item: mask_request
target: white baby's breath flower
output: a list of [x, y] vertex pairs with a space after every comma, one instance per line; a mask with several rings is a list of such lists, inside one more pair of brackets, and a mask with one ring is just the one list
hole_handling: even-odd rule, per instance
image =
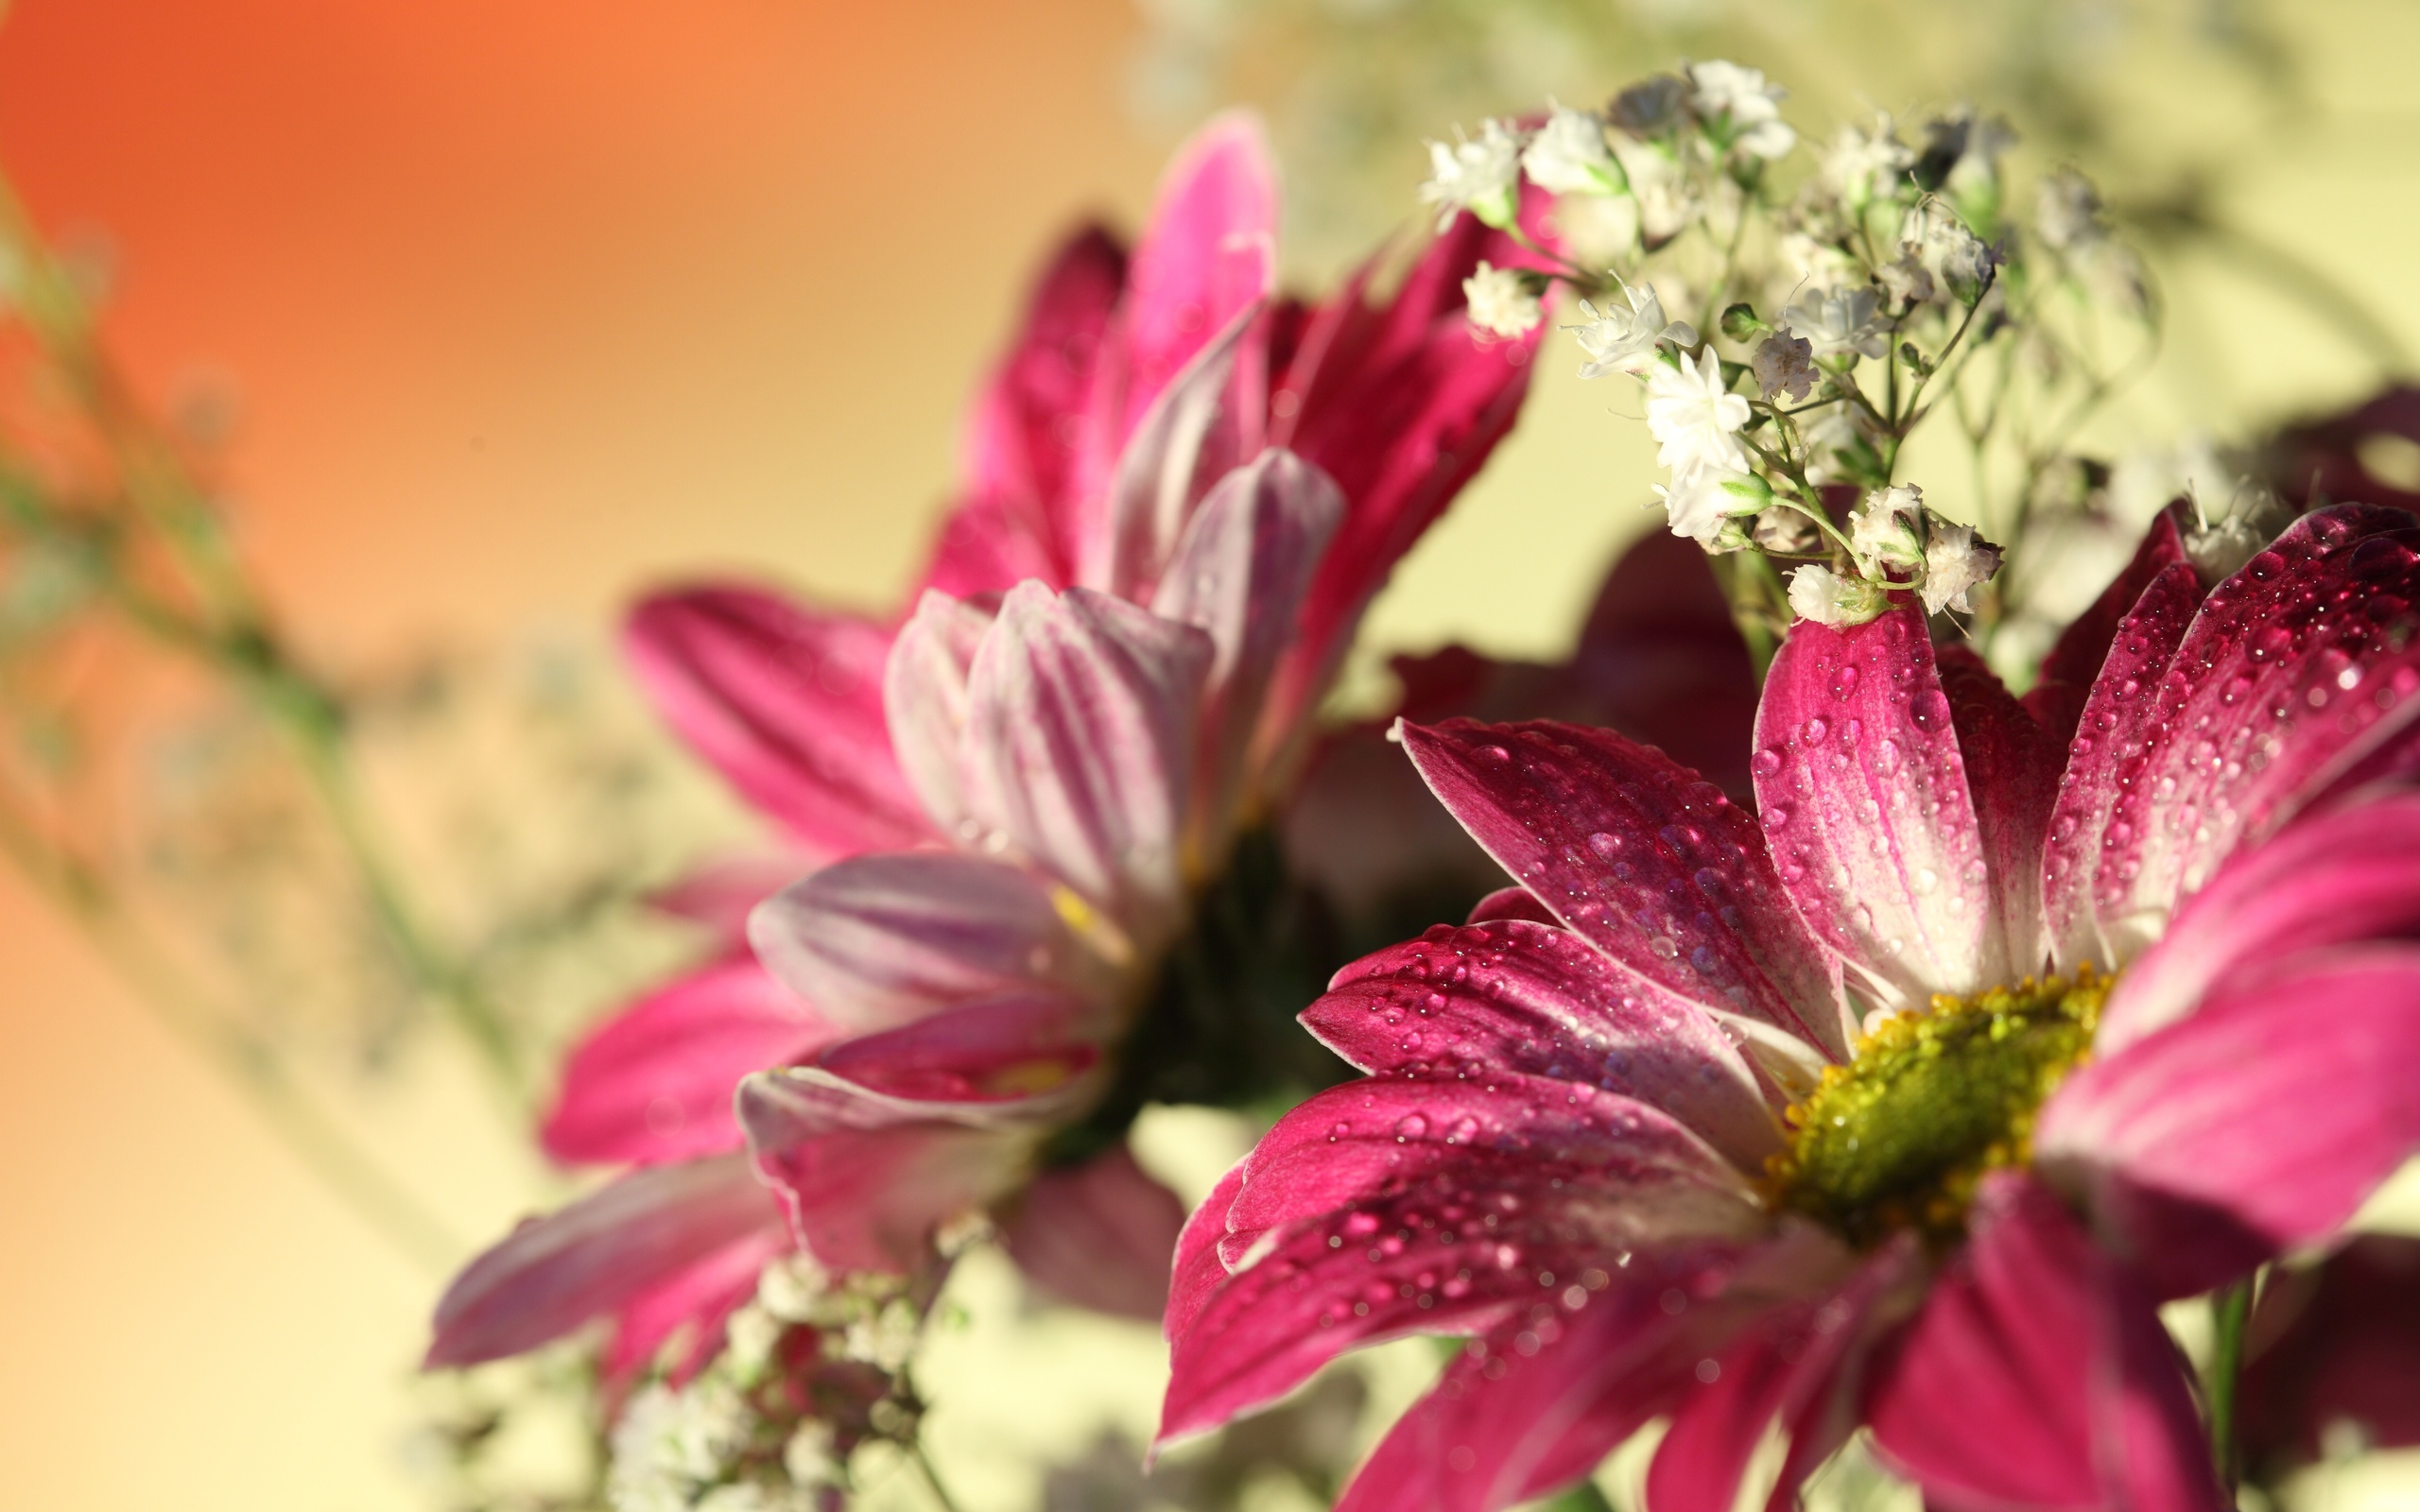
[[1946, 607], [1964, 613], [1972, 610], [1968, 591], [1991, 578], [2001, 565], [2001, 548], [1979, 538], [1970, 526], [1934, 519], [1924, 557], [1925, 571], [1920, 594], [1928, 612], [1939, 613]]
[[1877, 293], [1870, 285], [1851, 288], [1812, 290], [1784, 312], [1785, 322], [1810, 343], [1813, 356], [1820, 360], [1852, 352], [1867, 357], [1880, 358], [1888, 350], [1888, 336]]
[[710, 1375], [677, 1392], [659, 1384], [646, 1387], [628, 1402], [612, 1436], [607, 1495], [617, 1512], [688, 1512], [701, 1487], [723, 1475], [745, 1442], [752, 1418], [744, 1399], [727, 1383]]
[[798, 1252], [779, 1257], [766, 1266], [759, 1278], [755, 1303], [773, 1318], [791, 1323], [810, 1323], [818, 1320], [832, 1281], [829, 1273], [808, 1254]]
[[1786, 394], [1793, 400], [1806, 400], [1819, 376], [1813, 365], [1811, 344], [1785, 324], [1765, 337], [1753, 352], [1750, 370], [1758, 384], [1762, 397], [1770, 402], [1778, 394]]
[[1555, 194], [1615, 195], [1626, 190], [1626, 179], [1608, 146], [1603, 121], [1598, 115], [1555, 105], [1548, 120], [1521, 153], [1520, 165], [1533, 182]]
[[1879, 113], [1871, 129], [1844, 123], [1838, 130], [1818, 169], [1824, 183], [1853, 210], [1859, 210], [1876, 199], [1893, 195], [1915, 160], [1915, 153], [1896, 137], [1890, 116]]
[[834, 1431], [829, 1423], [813, 1418], [801, 1423], [786, 1443], [783, 1453], [783, 1469], [793, 1483], [803, 1487], [838, 1483], [842, 1468], [836, 1454]]
[[916, 1350], [923, 1316], [913, 1305], [903, 1298], [892, 1300], [872, 1314], [848, 1323], [841, 1345], [846, 1358], [873, 1365], [891, 1374], [904, 1367]]
[[1916, 249], [1903, 245], [1899, 255], [1895, 260], [1877, 268], [1876, 273], [1892, 308], [1903, 310], [1931, 301], [1938, 294], [1939, 284], [1929, 268], [1923, 263]]
[[1440, 231], [1450, 225], [1456, 214], [1466, 209], [1485, 224], [1501, 229], [1512, 225], [1516, 218], [1522, 135], [1510, 122], [1492, 118], [1482, 122], [1478, 138], [1463, 137], [1452, 146], [1430, 140], [1431, 176], [1419, 189], [1421, 201], [1440, 206]]
[[1902, 222], [1900, 240], [1938, 277], [1958, 284], [1979, 284], [1996, 266], [1996, 253], [1975, 234], [1954, 209], [1938, 198], [1928, 198], [1909, 211]]
[[1763, 72], [1720, 60], [1687, 65], [1686, 73], [1692, 89], [1691, 106], [1718, 138], [1750, 156], [1771, 159], [1786, 155], [1796, 143], [1795, 130], [1778, 118], [1778, 104], [1787, 92], [1768, 83]]
[[1469, 321], [1475, 327], [1494, 336], [1512, 339], [1534, 330], [1542, 318], [1541, 300], [1517, 270], [1496, 267], [1482, 260], [1462, 284]]
[[1668, 320], [1654, 285], [1644, 283], [1624, 288], [1631, 309], [1625, 310], [1610, 301], [1600, 309], [1583, 300], [1581, 306], [1590, 318], [1586, 325], [1568, 327], [1591, 361], [1581, 368], [1579, 376], [1589, 380], [1617, 372], [1642, 374], [1656, 364], [1656, 350], [1660, 342], [1670, 341], [1682, 346], [1696, 346], [1698, 335], [1688, 323]]
[[1672, 472], [1675, 486], [1689, 480], [1701, 470], [1746, 472], [1748, 456], [1737, 434], [1747, 422], [1752, 414], [1747, 400], [1730, 392], [1717, 358], [1710, 351], [1681, 358], [1678, 368], [1658, 363], [1649, 371], [1645, 410], [1649, 430], [1659, 443], [1658, 461]]
[[2083, 175], [2072, 168], [2063, 167], [2043, 178], [2038, 187], [2034, 231], [2045, 246], [2063, 250], [2100, 237], [2105, 232], [2100, 221], [2101, 203], [2096, 187]]
[[1677, 475], [1670, 486], [1657, 486], [1656, 490], [1666, 508], [1671, 533], [1710, 546], [1728, 519], [1759, 513], [1772, 497], [1770, 486], [1743, 472], [1705, 468], [1685, 476]]
[[1584, 267], [1607, 267], [1629, 260], [1639, 251], [1642, 224], [1640, 203], [1629, 194], [1564, 196], [1557, 200], [1552, 212], [1553, 226], [1568, 257]]
[[1811, 564], [1799, 567], [1792, 575], [1789, 590], [1789, 606], [1800, 618], [1829, 627], [1840, 627], [1864, 623], [1877, 617], [1888, 604], [1881, 590], [1858, 577], [1841, 576], [1824, 566]]
[[1914, 486], [1898, 486], [1870, 491], [1855, 507], [1851, 516], [1850, 545], [1862, 562], [1906, 571], [1922, 565], [1926, 558], [1922, 526], [1924, 510], [1922, 490]]

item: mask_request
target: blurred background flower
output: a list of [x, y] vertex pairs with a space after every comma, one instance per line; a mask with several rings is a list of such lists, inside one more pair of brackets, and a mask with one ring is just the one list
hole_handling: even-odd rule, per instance
[[[1790, 84], [1801, 122], [1971, 98], [2014, 122], [2031, 169], [2078, 162], [2148, 255], [2169, 315], [2163, 356], [2088, 441], [2149, 474], [2369, 391], [2420, 340], [2403, 249], [2420, 224], [2404, 80], [2420, 17], [2385, 0], [2064, 0], [2048, 5], [1839, 0], [1786, 8], [1702, 0], [917, 0], [873, 8], [808, 0], [16, 0], [0, 25], [0, 160], [27, 209], [0, 274], [20, 315], [32, 269], [99, 327], [20, 325], [0, 348], [0, 682], [12, 871], [0, 877], [7, 1049], [0, 1325], [11, 1342], [0, 1450], [27, 1505], [402, 1508], [469, 1498], [463, 1453], [568, 1494], [594, 1427], [566, 1406], [496, 1433], [495, 1404], [531, 1400], [523, 1378], [410, 1384], [434, 1286], [474, 1240], [563, 1194], [526, 1137], [557, 1045], [604, 1006], [700, 947], [637, 902], [699, 857], [750, 841], [749, 821], [638, 707], [608, 648], [614, 613], [651, 582], [733, 567], [867, 610], [893, 603], [920, 560], [953, 472], [956, 419], [1045, 248], [1087, 211], [1136, 223], [1167, 146], [1221, 104], [1258, 103], [1279, 133], [1295, 281], [1322, 281], [1369, 239], [1415, 221], [1422, 139], [1555, 95], [1585, 105], [1680, 55], [1734, 57]], [[1151, 1330], [1038, 1308], [991, 1253], [968, 1262], [925, 1372], [941, 1383], [931, 1435], [969, 1509], [1315, 1503], [1347, 1433], [1387, 1422], [1434, 1368], [1415, 1347], [1226, 1453], [1135, 1479], [1163, 1367]], [[1559, 661], [1616, 544], [1648, 524], [1652, 446], [1555, 354], [1516, 437], [1374, 609], [1357, 678], [1368, 703], [1381, 653], [1462, 640], [1498, 655]], [[1137, 1136], [1156, 1169], [1194, 1198], [1241, 1148], [1234, 1123], [1174, 1113]], [[2420, 486], [2420, 450], [2360, 435], [2347, 442], [2383, 482]], [[112, 584], [154, 590], [188, 633], [145, 621]], [[124, 386], [65, 384], [106, 352]], [[2320, 1488], [2349, 1507], [2367, 1492], [2348, 1474]]]

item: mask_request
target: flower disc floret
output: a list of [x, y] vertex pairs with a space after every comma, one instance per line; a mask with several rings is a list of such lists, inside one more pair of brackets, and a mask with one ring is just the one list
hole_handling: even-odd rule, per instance
[[1890, 1016], [1858, 1040], [1851, 1062], [1826, 1068], [1816, 1089], [1786, 1112], [1791, 1143], [1767, 1162], [1774, 1206], [1813, 1217], [1862, 1246], [1912, 1228], [1937, 1243], [1958, 1239], [1978, 1183], [1988, 1171], [2029, 1163], [2034, 1118], [2043, 1102], [2088, 1056], [2110, 982], [2085, 966], [2072, 979], [2028, 980], [1968, 998], [1935, 996], [1927, 1008]]

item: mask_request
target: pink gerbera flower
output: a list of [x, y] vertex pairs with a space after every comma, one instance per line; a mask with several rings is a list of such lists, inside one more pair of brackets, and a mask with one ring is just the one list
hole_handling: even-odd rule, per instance
[[[441, 1302], [430, 1363], [462, 1365], [527, 1349], [602, 1314], [617, 1320], [607, 1372], [626, 1376], [684, 1332], [698, 1365], [768, 1263], [804, 1237], [832, 1267], [894, 1270], [916, 1263], [941, 1219], [998, 1196], [1028, 1177], [1037, 1143], [1093, 1106], [1156, 962], [1246, 816], [1266, 806], [1301, 765], [1313, 710], [1370, 595], [1510, 427], [1525, 391], [1531, 342], [1477, 343], [1461, 312], [1461, 281], [1480, 255], [1518, 256], [1500, 236], [1469, 223], [1435, 242], [1387, 301], [1368, 299], [1367, 273], [1315, 308], [1274, 293], [1274, 183], [1257, 128], [1240, 116], [1215, 123], [1180, 154], [1132, 258], [1098, 230], [1072, 239], [1042, 279], [1016, 346], [977, 400], [963, 483], [914, 614], [895, 625], [814, 610], [754, 588], [717, 585], [658, 595], [633, 614], [629, 642], [639, 676], [678, 730], [786, 833], [793, 857], [701, 876], [670, 902], [727, 930], [727, 955], [630, 1006], [576, 1047], [542, 1141], [557, 1160], [631, 1168], [599, 1193], [524, 1228], [474, 1263]], [[1109, 1309], [1156, 1316], [1181, 1207], [1118, 1147], [1034, 1185], [1023, 1208], [1041, 1238], [1011, 1247], [1060, 1289]], [[786, 1066], [752, 1098], [754, 1153], [733, 1108], [743, 1077]], [[757, 912], [762, 963], [738, 936], [751, 909], [821, 863], [824, 868]]]
[[1415, 1331], [1468, 1336], [1469, 1346], [1359, 1471], [1344, 1507], [1493, 1509], [1571, 1483], [1649, 1419], [1669, 1418], [1647, 1488], [1654, 1512], [1729, 1508], [1758, 1442], [1776, 1426], [1788, 1439], [1773, 1507], [1858, 1428], [1940, 1508], [2214, 1508], [2223, 1503], [2186, 1366], [2153, 1311], [2331, 1234], [2420, 1136], [2420, 794], [2397, 784], [2420, 761], [2420, 532], [2402, 511], [2348, 507], [2308, 516], [2206, 597], [2166, 517], [2122, 579], [2053, 654], [2038, 694], [2022, 705], [1963, 647], [1936, 651], [1913, 608], [1850, 629], [1797, 625], [1772, 668], [1756, 725], [1754, 816], [1663, 755], [1610, 732], [1554, 724], [1407, 726], [1401, 737], [1434, 793], [1526, 889], [1343, 971], [1304, 1022], [1368, 1074], [1290, 1112], [1187, 1225], [1167, 1319], [1175, 1354], [1163, 1435], [1191, 1435], [1275, 1398], [1345, 1348]]

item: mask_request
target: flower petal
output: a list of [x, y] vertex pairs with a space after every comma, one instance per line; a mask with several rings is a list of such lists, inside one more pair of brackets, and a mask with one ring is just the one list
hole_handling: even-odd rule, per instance
[[1399, 726], [1406, 748], [1439, 799], [1506, 870], [1528, 885], [1564, 923], [1624, 969], [1691, 1000], [1768, 1048], [1758, 1063], [1787, 1077], [1796, 1040], [1833, 1058], [1845, 1058], [1847, 1031], [1821, 949], [1791, 910], [1754, 821], [1711, 784], [1614, 732], [1547, 723], [1493, 726], [1453, 719], [1436, 727]]
[[[1460, 281], [1471, 245], [1502, 245], [1500, 237], [1476, 244], [1451, 234], [1437, 243], [1392, 307], [1354, 342], [1341, 336], [1320, 366], [1317, 379], [1301, 397], [1288, 445], [1333, 478], [1349, 504], [1347, 518], [1316, 576], [1304, 610], [1301, 637], [1288, 650], [1271, 692], [1276, 718], [1289, 727], [1306, 713], [1324, 689], [1368, 604], [1397, 563], [1444, 510], [1512, 428], [1528, 391], [1530, 362], [1546, 328], [1513, 341], [1479, 341], [1461, 312]], [[1436, 285], [1426, 276], [1458, 267], [1445, 308], [1419, 292]]]
[[2343, 506], [2303, 517], [2207, 597], [2156, 691], [2157, 706], [2142, 759], [2116, 794], [2105, 836], [2095, 886], [2095, 905], [2104, 936], [2120, 964], [2161, 933], [2181, 898], [2200, 888], [2230, 850], [2266, 835], [2348, 773], [2376, 778], [2420, 760], [2412, 721], [2420, 708], [2420, 644], [2412, 605], [2420, 598], [2420, 523], [2400, 510]]
[[1578, 1082], [1629, 1097], [1672, 1115], [1746, 1171], [1756, 1171], [1782, 1143], [1781, 1126], [1739, 1051], [1711, 1016], [1694, 1004], [1613, 965], [1605, 956], [1564, 930], [1522, 920], [1453, 928], [1443, 926], [1341, 969], [1325, 994], [1300, 1016], [1315, 1037], [1357, 1068], [1371, 1074], [1509, 1070]]
[[2285, 1249], [2324, 1239], [2347, 1219], [2371, 1190], [2420, 1147], [2420, 945], [2355, 947], [2313, 955], [2077, 1072], [2045, 1103], [2035, 1143], [2044, 1170], [2086, 1196], [2101, 1227], [2144, 1268], [2163, 1296], [2191, 1295], [2225, 1281]]
[[1237, 369], [1260, 327], [1266, 307], [1257, 302], [1237, 311], [1166, 387], [1135, 425], [1117, 459], [1109, 486], [1108, 521], [1096, 548], [1099, 560], [1086, 563], [1083, 581], [1131, 602], [1146, 599], [1161, 577], [1209, 482], [1244, 464], [1248, 455], [1234, 433], [1232, 395]]
[[1855, 1430], [1865, 1359], [1895, 1300], [1925, 1267], [1918, 1247], [1906, 1236], [1865, 1258], [1843, 1284], [1769, 1308], [1730, 1347], [1681, 1386], [1670, 1411], [1671, 1422], [1650, 1465], [1646, 1502], [1658, 1512], [1729, 1512], [1764, 1435], [1778, 1418], [1788, 1431], [1789, 1449], [1768, 1500], [1770, 1512], [1785, 1512], [1799, 1505], [1798, 1487]]
[[926, 585], [957, 596], [1001, 591], [1027, 576], [1039, 576], [1058, 587], [1072, 583], [1078, 567], [1072, 505], [1078, 428], [1098, 361], [1126, 279], [1126, 255], [1115, 238], [1098, 226], [1083, 226], [1053, 254], [1028, 299], [1022, 326], [974, 404], [961, 448], [961, 472], [969, 500], [944, 524]]
[[627, 1381], [654, 1360], [664, 1346], [687, 1330], [686, 1344], [667, 1374], [676, 1387], [710, 1361], [725, 1343], [724, 1326], [731, 1313], [754, 1296], [764, 1267], [793, 1246], [770, 1201], [767, 1210], [773, 1221], [660, 1282], [621, 1307], [614, 1332], [599, 1366], [608, 1383]]
[[882, 710], [882, 671], [891, 636], [883, 627], [855, 617], [813, 611], [753, 587], [716, 585], [651, 595], [633, 610], [625, 627], [624, 649], [636, 677], [666, 721], [750, 800], [823, 855], [911, 845], [929, 833], [891, 749]]
[[916, 1263], [942, 1221], [994, 1200], [1017, 1184], [1042, 1138], [1098, 1091], [1096, 1049], [1064, 1034], [1066, 1005], [1027, 1002], [971, 1004], [898, 1030], [848, 1041], [816, 1066], [752, 1075], [740, 1086], [737, 1113], [759, 1168], [782, 1199], [797, 1240], [829, 1266], [900, 1271]]
[[668, 885], [647, 893], [644, 900], [649, 908], [667, 916], [705, 926], [723, 943], [735, 948], [744, 943], [747, 917], [756, 904], [816, 868], [817, 864], [795, 853], [733, 855], [708, 862]]
[[[1217, 483], [1187, 527], [1150, 604], [1154, 614], [1197, 627], [1210, 636], [1214, 651], [1203, 699], [1202, 747], [1197, 759], [1195, 814], [1210, 825], [1223, 825], [1247, 779], [1244, 764], [1276, 661], [1294, 634], [1297, 608], [1342, 512], [1342, 500], [1324, 474], [1283, 450], [1271, 450]], [[1197, 848], [1205, 847], [1208, 836], [1196, 835]]]
[[2027, 976], [2041, 971], [2047, 959], [2041, 884], [2042, 857], [2066, 751], [2004, 687], [1978, 655], [1963, 645], [1953, 645], [1939, 652], [1938, 666], [1943, 691], [1948, 696], [1991, 881], [1999, 930], [2011, 973]]
[[779, 1228], [780, 1211], [739, 1153], [639, 1170], [553, 1213], [527, 1221], [456, 1276], [438, 1304], [425, 1366], [461, 1366], [522, 1353], [619, 1309], [725, 1248]]
[[1741, 1177], [1670, 1119], [1623, 1097], [1577, 1095], [1568, 1083], [1499, 1073], [1483, 1088], [1455, 1081], [1366, 1080], [1315, 1095], [1282, 1120], [1247, 1164], [1220, 1248], [1233, 1272], [1173, 1342], [1173, 1374], [1161, 1429], [1162, 1441], [1201, 1431], [1284, 1393], [1343, 1349], [1406, 1332], [1478, 1332], [1530, 1303], [1572, 1300], [1566, 1287], [1611, 1256], [1708, 1242], [1742, 1242], [1763, 1231], [1766, 1219]]
[[890, 739], [899, 765], [937, 833], [957, 843], [979, 838], [979, 823], [971, 813], [964, 750], [969, 710], [968, 679], [977, 653], [995, 620], [995, 609], [980, 601], [967, 602], [928, 589], [898, 633], [884, 672], [884, 701]]
[[1739, 1315], [1733, 1307], [1692, 1305], [1689, 1299], [1717, 1288], [1733, 1253], [1713, 1247], [1668, 1256], [1641, 1257], [1636, 1269], [1575, 1313], [1515, 1319], [1468, 1346], [1431, 1391], [1406, 1413], [1375, 1449], [1338, 1503], [1338, 1512], [1491, 1512], [1547, 1493], [1585, 1477], [1607, 1453], [1668, 1405], [1700, 1361], [1717, 1353]]
[[1163, 1337], [1171, 1342], [1188, 1330], [1218, 1287], [1227, 1279], [1228, 1270], [1219, 1254], [1220, 1244], [1228, 1235], [1227, 1217], [1242, 1182], [1249, 1157], [1229, 1169], [1200, 1206], [1188, 1216], [1177, 1241], [1171, 1269], [1169, 1298], [1163, 1324]]
[[1082, 588], [1054, 595], [1037, 583], [1011, 589], [970, 671], [967, 746], [981, 812], [1010, 843], [1147, 938], [1168, 926], [1184, 894], [1180, 849], [1199, 697], [1212, 655], [1208, 635]]
[[1762, 819], [1782, 881], [1807, 924], [1861, 973], [1887, 1006], [1920, 1004], [1935, 992], [1968, 993], [2012, 976], [1993, 878], [1985, 855], [1950, 701], [1943, 690], [1923, 616], [1904, 606], [1864, 625], [1838, 628], [1805, 620], [1794, 626], [1767, 676], [1752, 766]]
[[2294, 1469], [2326, 1457], [2332, 1436], [2350, 1425], [2367, 1449], [2396, 1449], [2420, 1444], [2420, 1237], [2363, 1233], [2313, 1267], [2273, 1272], [2264, 1283], [2250, 1332], [2251, 1354], [2240, 1382], [2236, 1421], [2246, 1462], [2269, 1484]]
[[2097, 1509], [2121, 1506], [2132, 1512], [2216, 1512], [2223, 1503], [2180, 1358], [2140, 1287], [2094, 1246], [2049, 1192], [2029, 1177], [2002, 1171], [1987, 1177], [1971, 1213], [1969, 1245], [1946, 1268], [1877, 1375], [1867, 1415], [1882, 1454], [1923, 1486], [1928, 1505], [1962, 1512], [2012, 1507]]
[[1182, 1200], [1140, 1168], [1123, 1143], [1081, 1165], [1048, 1171], [1029, 1184], [1002, 1228], [1003, 1243], [1025, 1275], [1044, 1291], [1065, 1301], [1114, 1315], [1158, 1323], [1169, 1308], [1171, 1263], [1186, 1216]]
[[552, 1159], [568, 1162], [657, 1163], [738, 1148], [744, 1141], [730, 1108], [737, 1083], [750, 1073], [804, 1058], [838, 1034], [830, 1023], [752, 959], [717, 962], [649, 993], [591, 1032], [573, 1049], [565, 1064], [562, 1087], [541, 1130], [540, 1143]]
[[2042, 865], [2046, 925], [2055, 964], [2065, 971], [2087, 962], [2114, 963], [2115, 957], [2101, 932], [2093, 902], [2095, 883], [2115, 802], [2146, 753], [2158, 711], [2153, 690], [2191, 623], [2203, 597], [2202, 584], [2189, 564], [2171, 564], [2155, 576], [2119, 626], [2098, 679], [2084, 701], [2052, 812]]
[[[2190, 568], [2181, 534], [2181, 506], [2172, 504], [2157, 515], [2126, 567], [2084, 612], [2069, 625], [2043, 659], [2035, 684], [2022, 702], [2059, 745], [2066, 745], [2078, 731], [2085, 701], [2118, 639], [2122, 622], [2135, 611], [2145, 592], [2172, 566]], [[2191, 595], [2197, 602], [2201, 593], [2196, 582]]]
[[896, 1025], [966, 1000], [1031, 984], [1080, 981], [1090, 959], [1067, 928], [1046, 882], [1007, 862], [946, 851], [907, 851], [855, 857], [825, 868], [767, 900], [751, 917], [750, 936], [758, 957], [789, 988], [819, 1006], [831, 1021], [854, 1030]]
[[2273, 840], [2231, 856], [2205, 888], [2185, 902], [2169, 930], [2117, 981], [2102, 1013], [2094, 1050], [2104, 1058], [2193, 1012], [2213, 992], [2241, 996], [2270, 969], [2296, 967], [2303, 953], [2333, 946], [2420, 935], [2420, 795], [2399, 790], [2291, 824]]

